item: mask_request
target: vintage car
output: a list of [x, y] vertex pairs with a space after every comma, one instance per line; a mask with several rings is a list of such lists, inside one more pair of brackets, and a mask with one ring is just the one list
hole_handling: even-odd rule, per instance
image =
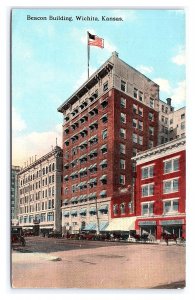
[[26, 241], [25, 240], [23, 231], [21, 226], [13, 226], [11, 229], [11, 242], [12, 246], [17, 245], [21, 246], [25, 246], [26, 245]]

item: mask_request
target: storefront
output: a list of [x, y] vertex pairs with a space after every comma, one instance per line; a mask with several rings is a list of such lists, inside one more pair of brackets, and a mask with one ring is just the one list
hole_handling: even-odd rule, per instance
[[150, 234], [154, 236], [156, 239], [157, 230], [157, 226], [156, 221], [138, 221], [138, 224], [140, 228], [140, 233], [141, 235], [146, 234]]
[[163, 220], [159, 221], [159, 224], [162, 228], [162, 232], [164, 232], [168, 234], [176, 234], [177, 237], [180, 238], [185, 236], [184, 224], [184, 220], [182, 219], [178, 219], [176, 220]]

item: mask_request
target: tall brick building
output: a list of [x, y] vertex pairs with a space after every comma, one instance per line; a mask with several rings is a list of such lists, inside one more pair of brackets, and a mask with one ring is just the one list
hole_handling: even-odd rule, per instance
[[115, 51], [112, 56], [69, 98], [57, 109], [64, 115], [63, 131], [63, 158], [62, 225], [65, 230], [77, 231], [82, 228], [89, 229], [97, 229], [97, 223], [100, 231], [104, 229], [112, 218], [129, 217], [134, 215], [133, 189], [135, 167], [131, 158], [141, 151], [157, 146], [158, 142], [159, 118], [159, 86], [154, 82], [121, 60]]

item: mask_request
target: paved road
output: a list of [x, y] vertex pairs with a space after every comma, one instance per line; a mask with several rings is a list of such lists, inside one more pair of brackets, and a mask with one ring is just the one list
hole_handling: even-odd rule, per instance
[[27, 239], [27, 245], [25, 249], [31, 252], [23, 253], [13, 250], [12, 259], [12, 269], [13, 287], [19, 288], [21, 287], [36, 288], [86, 288], [172, 288], [183, 287], [185, 284], [185, 247], [174, 245], [168, 246], [162, 245], [138, 244], [132, 244], [92, 241], [78, 241], [59, 239], [37, 238], [33, 237]]

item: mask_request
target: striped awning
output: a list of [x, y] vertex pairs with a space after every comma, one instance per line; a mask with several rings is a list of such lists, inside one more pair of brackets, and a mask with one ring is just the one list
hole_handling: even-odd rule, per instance
[[108, 204], [104, 204], [106, 205], [101, 205], [99, 209], [100, 211], [107, 210], [108, 210]]
[[69, 216], [70, 212], [69, 214], [69, 211], [66, 211], [62, 214], [65, 216]]
[[135, 230], [135, 225], [136, 217], [127, 217], [123, 218], [116, 218], [112, 219], [108, 226], [106, 230], [109, 231], [124, 231]]
[[90, 207], [89, 212], [96, 212], [96, 208], [94, 207]]
[[102, 166], [102, 165], [106, 165], [107, 163], [107, 159], [106, 159], [102, 161], [101, 161], [99, 165]]
[[77, 211], [76, 210], [72, 210], [71, 213], [71, 215], [77, 215]]

